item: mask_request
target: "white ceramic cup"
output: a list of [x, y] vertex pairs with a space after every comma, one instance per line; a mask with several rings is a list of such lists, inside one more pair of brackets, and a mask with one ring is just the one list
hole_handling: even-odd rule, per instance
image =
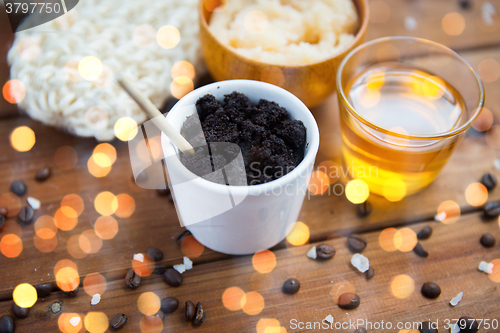
[[[305, 196], [319, 146], [319, 131], [314, 117], [305, 105], [295, 96], [282, 88], [263, 82], [247, 80], [232, 80], [218, 82], [201, 87], [183, 97], [167, 114], [166, 118], [179, 132], [187, 117], [197, 110], [193, 106], [199, 98], [211, 93], [217, 100], [223, 101], [225, 95], [234, 91], [245, 94], [255, 106], [261, 98], [273, 101], [286, 108], [291, 118], [300, 120], [305, 124], [307, 137], [304, 159], [293, 171], [278, 179], [264, 184], [248, 186], [229, 186], [215, 183], [193, 175], [187, 168], [183, 166], [178, 158], [165, 158], [171, 188], [179, 219], [200, 243], [212, 250], [228, 254], [238, 255], [251, 254], [272, 247], [282, 241], [291, 230], [297, 220]], [[177, 150], [166, 136], [162, 133], [162, 148], [165, 156], [177, 156]]]

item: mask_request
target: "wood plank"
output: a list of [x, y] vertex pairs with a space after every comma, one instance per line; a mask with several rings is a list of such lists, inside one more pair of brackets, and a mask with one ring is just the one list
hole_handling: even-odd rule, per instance
[[[68, 298], [57, 292], [36, 303], [27, 319], [16, 321], [21, 332], [57, 331], [58, 316], [48, 312], [48, 305], [57, 300], [63, 303], [63, 312], [74, 312], [84, 315], [91, 311], [102, 311], [109, 318], [121, 311], [130, 317], [123, 332], [140, 332], [139, 322], [143, 316], [138, 310], [137, 302], [140, 295], [146, 292], [153, 292], [161, 298], [168, 296], [178, 297], [182, 305], [186, 300], [201, 301], [207, 313], [205, 322], [199, 328], [193, 328], [183, 320], [183, 306], [174, 313], [166, 316], [164, 326], [167, 331], [240, 332], [256, 332], [257, 322], [263, 318], [275, 318], [288, 331], [315, 331], [319, 330], [295, 329], [291, 324], [292, 319], [302, 322], [320, 322], [331, 313], [336, 322], [363, 319], [373, 322], [420, 322], [426, 320], [439, 320], [441, 330], [446, 319], [456, 319], [464, 315], [491, 320], [500, 318], [500, 288], [487, 274], [477, 271], [479, 261], [489, 261], [500, 258], [500, 246], [485, 250], [479, 243], [480, 236], [487, 231], [499, 239], [500, 233], [498, 221], [484, 223], [476, 213], [461, 217], [455, 224], [447, 225], [430, 221], [409, 226], [415, 233], [428, 224], [434, 227], [432, 238], [421, 242], [430, 254], [426, 259], [418, 257], [412, 252], [385, 252], [379, 243], [380, 232], [371, 232], [364, 235], [369, 244], [363, 253], [370, 261], [370, 265], [375, 268], [375, 277], [369, 281], [349, 264], [352, 254], [347, 249], [345, 238], [332, 239], [325, 242], [335, 247], [337, 252], [333, 260], [324, 262], [308, 259], [305, 254], [311, 245], [274, 251], [276, 258], [276, 266], [271, 273], [263, 274], [256, 271], [249, 256], [196, 265], [192, 270], [185, 272], [183, 285], [177, 288], [168, 287], [159, 276], [146, 277], [138, 290], [127, 289], [122, 280], [108, 281], [100, 303], [94, 307], [89, 305], [91, 297], [81, 290], [75, 298]], [[257, 292], [263, 297], [265, 304], [263, 311], [251, 316], [240, 310], [231, 311], [223, 306], [222, 297], [225, 290], [236, 285], [245, 292]], [[352, 286], [361, 298], [361, 306], [354, 310], [340, 310], [332, 298], [335, 286]], [[392, 281], [397, 275], [406, 274], [414, 283], [414, 290], [405, 298], [394, 297], [399, 292], [391, 292]], [[437, 283], [443, 290], [441, 296], [435, 300], [426, 299], [420, 293], [421, 284], [429, 281]], [[293, 296], [282, 294], [281, 289], [282, 283], [289, 277], [296, 277], [301, 283], [300, 291]], [[457, 307], [451, 307], [448, 302], [462, 290], [465, 296]], [[0, 302], [0, 313], [8, 313], [11, 302]], [[498, 328], [480, 331], [499, 332]], [[403, 284], [402, 291], [411, 284]], [[396, 332], [395, 326], [393, 330], [373, 330]], [[354, 329], [341, 330], [350, 333]]]

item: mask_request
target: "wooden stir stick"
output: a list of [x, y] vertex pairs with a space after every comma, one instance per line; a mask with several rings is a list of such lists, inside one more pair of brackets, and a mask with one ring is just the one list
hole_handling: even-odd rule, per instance
[[173, 144], [184, 153], [192, 155], [194, 154], [194, 150], [190, 143], [166, 120], [164, 116], [148, 98], [138, 91], [130, 80], [119, 72], [115, 77], [117, 81], [123, 88], [140, 107], [148, 117], [152, 120], [156, 127], [166, 134]]

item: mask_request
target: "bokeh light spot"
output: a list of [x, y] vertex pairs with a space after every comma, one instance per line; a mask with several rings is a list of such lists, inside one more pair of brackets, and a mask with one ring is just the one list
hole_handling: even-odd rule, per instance
[[125, 142], [131, 140], [137, 135], [138, 131], [138, 127], [137, 122], [133, 119], [129, 117], [123, 117], [119, 119], [115, 122], [114, 128], [114, 132], [116, 137], [120, 140]]
[[3, 92], [3, 96], [8, 103], [14, 104], [19, 103], [25, 98], [26, 94], [26, 89], [24, 84], [20, 81], [16, 79], [14, 79], [6, 82], [3, 87], [2, 92]]
[[161, 304], [160, 298], [154, 293], [152, 292], [143, 292], [139, 297], [137, 301], [137, 304], [139, 311], [145, 315], [149, 316], [153, 316], [154, 315], [160, 310]]
[[402, 274], [393, 278], [390, 285], [390, 291], [393, 296], [400, 299], [404, 299], [411, 296], [415, 289], [415, 285], [414, 281], [409, 275]]
[[382, 249], [388, 252], [392, 252], [397, 250], [398, 249], [395, 244], [395, 236], [397, 232], [397, 229], [393, 228], [386, 228], [380, 233], [379, 238], [379, 243]]
[[261, 313], [265, 306], [265, 302], [263, 297], [257, 292], [250, 292], [245, 294], [246, 295], [242, 297], [241, 303], [242, 309], [246, 314], [251, 315], [256, 315], [260, 313]]
[[500, 283], [500, 259], [496, 259], [491, 261], [491, 263], [494, 265], [491, 274], [488, 274], [489, 277], [493, 282]]
[[357, 179], [350, 181], [347, 185], [345, 191], [346, 196], [349, 201], [355, 204], [360, 204], [364, 202], [368, 199], [369, 195], [369, 188], [367, 184], [362, 180], [358, 179]]
[[[90, 174], [95, 177], [98, 178], [102, 178], [108, 175], [111, 170], [111, 163], [109, 158], [105, 155], [101, 153], [96, 153], [98, 154], [92, 154], [89, 159], [87, 163], [87, 167]], [[101, 166], [103, 165], [108, 165], [106, 166]]]
[[36, 302], [38, 298], [36, 289], [32, 285], [27, 283], [24, 283], [19, 285], [14, 289], [13, 294], [13, 300], [19, 307], [24, 308], [31, 308]]
[[238, 287], [230, 287], [225, 290], [222, 296], [222, 300], [223, 304], [228, 310], [232, 311], [236, 311], [241, 310], [242, 306], [241, 302], [244, 296], [245, 296], [245, 292], [241, 289]]
[[280, 324], [278, 320], [274, 318], [260, 318], [256, 326], [257, 333], [272, 333], [270, 332], [276, 333], [280, 333], [280, 328], [281, 330]]
[[85, 327], [89, 333], [103, 333], [107, 330], [109, 325], [108, 318], [103, 312], [90, 312], [85, 316], [84, 323]]
[[417, 237], [416, 233], [412, 230], [408, 228], [403, 228], [399, 230], [394, 234], [394, 244], [396, 248], [402, 252], [411, 252], [417, 243]]
[[17, 50], [21, 58], [26, 61], [30, 61], [36, 59], [41, 52], [40, 42], [36, 38], [29, 36], [25, 37], [22, 37], [17, 46]]
[[141, 253], [140, 255], [134, 255], [134, 259], [132, 261], [132, 267], [135, 273], [142, 277], [151, 275], [154, 269], [155, 264], [153, 260], [146, 254]]
[[189, 235], [185, 237], [184, 238], [181, 243], [181, 250], [184, 256], [188, 257], [189, 258], [196, 258], [200, 257], [204, 250], [204, 246], [195, 239], [193, 235]]
[[180, 35], [179, 30], [175, 27], [171, 25], [167, 25], [162, 27], [161, 27], [156, 34], [156, 38], [157, 42], [162, 48], [167, 49], [171, 49], [175, 47], [179, 44], [180, 40]]
[[193, 80], [195, 76], [195, 69], [193, 65], [188, 61], [183, 60], [175, 63], [172, 67], [171, 71], [171, 75], [173, 79], [183, 76]]
[[54, 220], [51, 216], [45, 215], [39, 217], [36, 221], [34, 226], [36, 234], [39, 238], [47, 240], [53, 238], [56, 234], [58, 229]]
[[442, 20], [442, 26], [444, 31], [449, 35], [453, 36], [457, 36], [459, 35], [464, 31], [465, 27], [465, 21], [464, 17], [460, 14], [456, 12], [452, 12], [445, 15]]
[[292, 230], [290, 232], [286, 237], [287, 241], [294, 246], [298, 246], [306, 244], [309, 241], [310, 233], [309, 227], [304, 223], [300, 221], [297, 221], [294, 225]]
[[88, 254], [94, 254], [98, 252], [101, 248], [103, 244], [102, 239], [98, 237], [94, 230], [87, 230], [83, 232], [82, 233], [79, 238], [79, 244], [82, 251]]
[[275, 267], [277, 262], [276, 263], [276, 258], [275, 254], [271, 251], [267, 250], [263, 250], [254, 254], [252, 258], [252, 264], [254, 268], [254, 269], [260, 273], [268, 273], [272, 271]]
[[194, 90], [194, 84], [192, 80], [188, 77], [186, 76], [179, 76], [175, 78], [174, 78], [172, 82], [170, 87], [171, 93], [175, 98], [180, 99], [186, 95], [187, 94]]
[[86, 56], [79, 61], [78, 67], [78, 71], [80, 76], [86, 80], [91, 81], [98, 79], [102, 72], [103, 66], [101, 60], [94, 56]]
[[338, 180], [340, 178], [339, 175], [340, 166], [336, 163], [335, 162], [330, 160], [326, 160], [326, 161], [321, 162], [318, 166], [317, 170], [321, 171], [327, 175], [329, 179], [329, 183], [331, 184], [335, 184]]
[[488, 197], [488, 192], [486, 188], [483, 184], [476, 182], [468, 185], [465, 191], [465, 196], [467, 203], [474, 207], [481, 206], [487, 201]]
[[114, 214], [118, 208], [118, 203], [114, 194], [108, 191], [104, 191], [104, 192], [99, 193], [96, 197], [94, 201], [94, 206], [96, 211], [103, 216], [108, 216]]
[[63, 259], [58, 261], [54, 268], [54, 273], [56, 278], [56, 282], [59, 288], [65, 292], [69, 292], [75, 290], [78, 286], [80, 282], [80, 278], [76, 264], [70, 260], [66, 259]]
[[264, 68], [261, 73], [261, 81], [269, 83], [277, 86], [281, 86], [283, 85], [285, 81], [285, 77], [283, 71], [279, 68], [275, 66], [269, 66], [265, 68]]
[[[93, 151], [93, 154], [104, 154], [109, 160], [109, 166], [110, 166], [115, 163], [117, 157], [117, 153], [115, 147], [108, 143], [101, 143], [96, 146]], [[106, 164], [104, 165], [98, 164], [103, 167], [108, 165]]]
[[55, 225], [60, 229], [60, 230], [65, 231], [73, 230], [76, 226], [78, 223], [77, 213], [70, 207], [68, 206], [63, 206], [57, 210], [54, 216]]
[[5, 256], [8, 258], [14, 258], [18, 257], [21, 253], [23, 249], [23, 243], [21, 239], [18, 235], [12, 234], [7, 234], [3, 236], [2, 235], [0, 242], [0, 252]]
[[349, 293], [355, 293], [355, 287], [350, 283], [346, 281], [339, 281], [332, 286], [330, 294], [334, 302], [337, 303], [339, 298], [342, 294]]
[[22, 206], [21, 201], [19, 197], [13, 193], [9, 192], [8, 192], [0, 196], [0, 207], [4, 207], [7, 208], [7, 217], [10, 217], [17, 216]]
[[378, 0], [374, 0], [376, 1], [372, 1], [369, 3], [370, 15], [370, 22], [375, 23], [385, 23], [389, 20], [391, 13], [390, 7], [388, 6], [386, 2]]
[[91, 273], [86, 276], [83, 281], [83, 287], [86, 293], [90, 296], [97, 294], [101, 295], [105, 292], [107, 288], [107, 284], [106, 280], [104, 276], [98, 273]]
[[96, 221], [94, 225], [94, 229], [97, 236], [104, 240], [108, 240], [114, 238], [118, 232], [119, 228], [118, 223], [112, 216], [100, 216]]
[[320, 170], [316, 170], [311, 174], [310, 181], [308, 185], [308, 190], [311, 194], [315, 195], [319, 195], [322, 194], [328, 190], [330, 183], [330, 179], [326, 173]]
[[69, 170], [71, 169], [77, 164], [78, 160], [78, 156], [76, 151], [73, 147], [69, 146], [60, 146], [56, 151], [54, 157], [55, 162], [57, 166], [63, 170]]
[[59, 330], [63, 333], [81, 333], [81, 331], [86, 332], [83, 327], [83, 321], [81, 315], [80, 315], [76, 313], [63, 313], [59, 316], [58, 320], [58, 324]]
[[478, 71], [481, 78], [484, 82], [494, 82], [500, 78], [500, 64], [494, 59], [489, 58], [481, 61], [478, 67]]
[[[69, 217], [77, 217], [81, 215], [83, 213], [84, 209], [84, 204], [83, 200], [79, 195], [75, 194], [68, 194], [62, 199], [61, 204], [62, 209], [64, 214], [68, 216]], [[67, 207], [71, 208], [71, 210], [65, 209], [65, 207]]]
[[382, 192], [383, 192], [383, 195], [388, 201], [395, 202], [402, 200], [406, 195], [407, 191], [406, 183], [400, 179], [398, 178], [391, 178], [393, 179], [388, 179], [384, 184]]
[[117, 195], [114, 200], [112, 205], [117, 207], [117, 208], [114, 214], [119, 217], [122, 218], [127, 218], [131, 216], [135, 210], [135, 200], [129, 195], [125, 193], [124, 193]]
[[145, 316], [143, 317], [142, 317], [139, 323], [139, 328], [140, 326], [141, 333], [161, 333], [163, 329], [163, 323], [160, 317], [156, 316]]
[[483, 107], [481, 113], [474, 123], [472, 125], [475, 130], [482, 132], [489, 130], [493, 124], [494, 120], [494, 118], [492, 112], [488, 109]]
[[37, 249], [41, 252], [46, 253], [52, 252], [57, 246], [58, 242], [57, 236], [55, 235], [51, 238], [46, 239], [39, 237], [37, 233], [34, 237], [34, 244]]
[[68, 253], [74, 258], [76, 259], [80, 259], [85, 258], [88, 254], [86, 253], [81, 249], [79, 241], [80, 241], [80, 235], [73, 235], [68, 239], [67, 246]]
[[11, 146], [16, 150], [20, 152], [26, 152], [32, 149], [33, 146], [35, 145], [36, 139], [34, 131], [30, 128], [26, 126], [21, 126], [14, 129], [11, 133], [9, 138]]
[[437, 210], [437, 219], [441, 222], [448, 225], [451, 224], [455, 223], [459, 218], [461, 214], [460, 206], [455, 202], [451, 200], [447, 200], [449, 201], [445, 201], [440, 204]]

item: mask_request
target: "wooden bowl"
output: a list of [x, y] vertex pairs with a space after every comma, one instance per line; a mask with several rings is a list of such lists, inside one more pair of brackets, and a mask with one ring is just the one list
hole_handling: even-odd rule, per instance
[[354, 39], [342, 52], [324, 60], [318, 62], [292, 66], [267, 64], [244, 57], [225, 45], [218, 41], [208, 28], [208, 24], [211, 14], [207, 7], [213, 7], [214, 0], [201, 0], [199, 6], [201, 50], [208, 69], [213, 78], [218, 81], [237, 79], [245, 79], [262, 81], [271, 83], [281, 87], [291, 92], [304, 102], [308, 107], [313, 107], [322, 101], [336, 89], [335, 80], [337, 68], [342, 60], [352, 49], [361, 44], [365, 36], [368, 24], [368, 0], [353, 0], [357, 8], [360, 19], [360, 24]]

